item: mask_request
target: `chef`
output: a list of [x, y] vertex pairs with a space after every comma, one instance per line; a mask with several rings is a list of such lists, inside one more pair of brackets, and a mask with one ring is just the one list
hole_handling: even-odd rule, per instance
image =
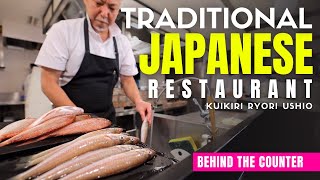
[[151, 104], [142, 100], [133, 76], [138, 73], [133, 53], [129, 41], [121, 32], [115, 21], [120, 9], [122, 0], [84, 0], [86, 11], [86, 18], [71, 19], [60, 21], [52, 26], [48, 33], [39, 53], [35, 63], [42, 68], [41, 75], [41, 86], [44, 93], [55, 106], [75, 106], [82, 107], [86, 113], [92, 113], [98, 116], [106, 118], [114, 122], [115, 118], [115, 111], [112, 101], [113, 89], [119, 78], [123, 89], [126, 95], [135, 105], [136, 111], [140, 113], [142, 120], [147, 119], [150, 123], [151, 119]]

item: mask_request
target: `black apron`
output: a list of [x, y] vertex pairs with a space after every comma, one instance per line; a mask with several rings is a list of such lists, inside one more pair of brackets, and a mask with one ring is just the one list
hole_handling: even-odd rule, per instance
[[114, 45], [116, 59], [114, 59], [98, 56], [90, 53], [89, 43], [88, 24], [87, 20], [85, 17], [84, 26], [85, 48], [85, 54], [80, 68], [76, 74], [71, 81], [61, 88], [66, 92], [66, 93], [73, 103], [77, 106], [83, 108], [86, 113], [91, 113], [97, 116], [106, 118], [115, 123], [115, 110], [112, 103], [113, 89], [116, 84], [118, 80], [119, 74], [119, 62], [117, 45], [115, 37], [113, 37], [113, 41]]

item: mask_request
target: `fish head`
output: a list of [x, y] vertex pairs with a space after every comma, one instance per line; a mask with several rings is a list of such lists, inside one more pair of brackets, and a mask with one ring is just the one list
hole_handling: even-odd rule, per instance
[[123, 144], [136, 144], [141, 140], [139, 138], [132, 136], [127, 136], [131, 138], [126, 142]]
[[126, 135], [120, 134], [105, 134], [110, 138], [117, 144], [124, 144], [129, 141], [130, 141], [130, 137]]
[[143, 154], [147, 154], [148, 155], [148, 159], [150, 159], [155, 156], [156, 152], [153, 150], [149, 148], [142, 148], [144, 149], [140, 149], [139, 151], [145, 153]]

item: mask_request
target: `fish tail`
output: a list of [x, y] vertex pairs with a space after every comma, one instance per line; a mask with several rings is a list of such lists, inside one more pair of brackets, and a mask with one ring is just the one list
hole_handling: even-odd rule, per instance
[[38, 164], [44, 160], [40, 158], [36, 158], [38, 159], [30, 160], [28, 162], [22, 163], [17, 163], [16, 168], [16, 169], [21, 168], [19, 169], [24, 169], [29, 168]]
[[12, 180], [26, 180], [30, 179], [34, 177], [33, 171], [32, 170], [28, 170], [26, 171], [21, 173], [9, 179]]
[[7, 180], [19, 180], [15, 177], [12, 177]]
[[18, 164], [26, 163], [32, 160], [33, 155], [28, 156], [19, 158]]
[[32, 166], [34, 166], [40, 163], [48, 157], [50, 156], [43, 156], [41, 157], [40, 157], [26, 163], [26, 168], [28, 168]]
[[16, 170], [26, 169], [33, 165], [29, 164], [29, 162], [25, 162], [27, 163], [17, 163], [15, 167], [15, 171]]
[[9, 180], [24, 180], [28, 178], [23, 177], [22, 174], [18, 174], [20, 175], [17, 175], [8, 179]]

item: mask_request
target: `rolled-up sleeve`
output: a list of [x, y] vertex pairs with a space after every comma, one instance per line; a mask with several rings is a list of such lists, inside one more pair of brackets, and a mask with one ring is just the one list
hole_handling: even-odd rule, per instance
[[66, 32], [65, 34], [66, 28], [63, 21], [60, 21], [52, 26], [48, 32], [44, 42], [42, 46], [36, 59], [35, 64], [41, 66], [46, 67], [57, 70], [64, 71], [65, 71], [66, 67], [66, 64], [69, 56], [68, 49], [67, 34]]
[[118, 38], [121, 42], [121, 47], [119, 48], [122, 48], [120, 52], [119, 50], [119, 56], [120, 74], [122, 75], [129, 76], [133, 76], [137, 74], [138, 74], [138, 70], [136, 66], [136, 61], [129, 41], [124, 35], [122, 35]]

